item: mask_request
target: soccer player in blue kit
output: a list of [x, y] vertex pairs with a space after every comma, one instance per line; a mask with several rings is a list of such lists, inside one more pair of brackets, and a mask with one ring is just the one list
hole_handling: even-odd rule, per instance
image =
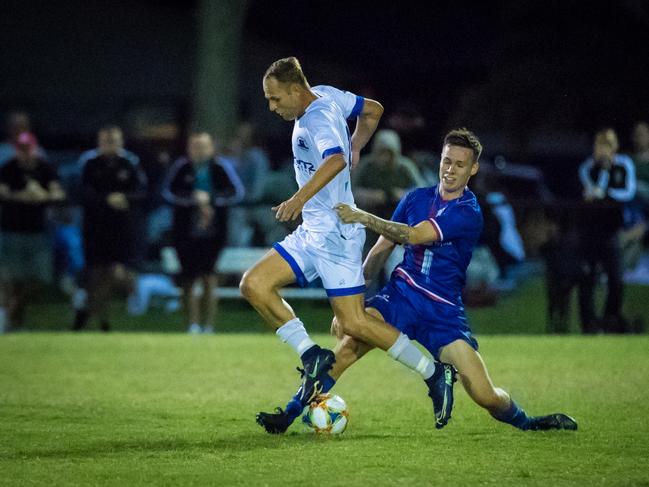
[[[437, 360], [451, 364], [457, 369], [461, 381], [469, 396], [496, 419], [523, 430], [577, 429], [576, 420], [562, 413], [530, 417], [504, 390], [493, 385], [467, 322], [461, 297], [468, 265], [483, 228], [483, 218], [475, 195], [466, 187], [470, 177], [477, 174], [482, 147], [477, 137], [466, 129], [450, 131], [444, 140], [439, 172], [440, 182], [436, 187], [416, 189], [405, 196], [396, 209], [391, 221], [384, 220], [366, 212], [343, 203], [334, 206], [342, 222], [349, 224], [359, 223], [380, 234], [380, 238], [370, 251], [364, 263], [364, 275], [367, 282], [374, 279], [397, 243], [405, 246], [404, 259], [393, 272], [387, 285], [367, 302], [367, 312], [381, 320], [391, 324], [409, 337], [423, 345]], [[350, 366], [373, 347], [355, 338], [346, 335], [341, 337], [336, 349], [336, 361], [329, 374], [334, 382]], [[290, 425], [292, 416], [289, 412], [299, 407], [294, 396], [285, 411], [280, 410], [267, 420], [265, 427], [269, 433], [281, 433]], [[332, 329], [338, 328], [335, 317]], [[447, 399], [452, 402], [452, 393]]]
[[[404, 334], [389, 324], [367, 313], [364, 306], [365, 286], [362, 267], [362, 251], [366, 233], [362, 225], [341, 223], [333, 207], [339, 202], [355, 207], [350, 184], [350, 167], [376, 129], [384, 108], [379, 103], [329, 86], [309, 86], [297, 58], [291, 57], [278, 60], [269, 67], [263, 78], [263, 90], [269, 109], [288, 121], [293, 121], [292, 147], [295, 174], [299, 189], [292, 197], [273, 208], [279, 221], [290, 221], [302, 215], [302, 225], [277, 244], [244, 274], [240, 286], [241, 293], [275, 331], [279, 337], [298, 353], [302, 361], [302, 384], [296, 397], [298, 407], [288, 408], [291, 414], [299, 415], [303, 407], [322, 391], [333, 387], [333, 380], [328, 373], [335, 362], [335, 352], [320, 347], [311, 340], [302, 322], [278, 292], [281, 288], [296, 282], [302, 286], [317, 277], [321, 278], [339, 327], [346, 334], [387, 352], [391, 357], [419, 373], [427, 384], [437, 422], [445, 424], [453, 403], [447, 399], [452, 392], [453, 367], [430, 359]], [[350, 135], [347, 118], [357, 119], [354, 133]], [[265, 425], [264, 413], [259, 414], [257, 421]]]

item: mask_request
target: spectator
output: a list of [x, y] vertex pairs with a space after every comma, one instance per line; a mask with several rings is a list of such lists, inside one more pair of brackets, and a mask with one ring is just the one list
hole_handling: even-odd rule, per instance
[[504, 184], [499, 182], [492, 165], [483, 164], [483, 170], [476, 176], [473, 188], [483, 211], [485, 227], [481, 237], [481, 244], [486, 246], [494, 257], [499, 269], [500, 284], [506, 287], [514, 286], [510, 278], [511, 271], [525, 261], [525, 251], [523, 241], [518, 229], [515, 212], [506, 193]]
[[[31, 132], [31, 121], [29, 116], [26, 112], [20, 111], [9, 112], [6, 118], [6, 139], [0, 145], [0, 166], [4, 164], [8, 161], [16, 157], [16, 147], [18, 136], [23, 133], [27, 133]], [[39, 159], [48, 160], [45, 151], [39, 146], [36, 147], [36, 155]]]
[[[188, 333], [212, 332], [217, 310], [215, 291], [217, 284], [215, 265], [218, 256], [226, 241], [227, 229], [227, 206], [240, 202], [244, 196], [243, 186], [230, 161], [217, 155], [212, 137], [203, 131], [189, 136], [187, 149], [188, 155], [180, 159], [171, 167], [164, 184], [163, 198], [174, 207], [172, 238], [181, 266], [180, 279], [186, 323]], [[194, 292], [195, 284], [202, 284], [202, 299]]]
[[52, 245], [46, 230], [46, 205], [63, 200], [65, 196], [54, 169], [38, 156], [38, 143], [34, 135], [29, 132], [23, 132], [16, 137], [15, 157], [7, 161], [0, 169], [0, 200], [2, 204], [2, 211], [0, 217], [0, 227], [2, 231], [1, 252], [3, 291], [4, 305], [9, 328], [16, 328], [23, 325], [25, 308], [29, 294], [37, 283], [50, 283], [52, 274]]
[[[389, 218], [397, 204], [408, 190], [417, 187], [423, 187], [424, 182], [414, 162], [402, 154], [400, 137], [395, 130], [384, 129], [376, 132], [370, 154], [362, 157], [357, 167], [352, 173], [352, 179], [356, 204], [360, 206], [382, 218]], [[373, 242], [366, 244], [372, 246]]]
[[[583, 210], [588, 213], [583, 215], [577, 220], [580, 224], [580, 248], [586, 264], [586, 275], [582, 282], [583, 301], [582, 330], [586, 333], [594, 333], [600, 330], [607, 332], [628, 332], [628, 324], [622, 316], [623, 292], [622, 274], [623, 270], [620, 236], [623, 228], [634, 223], [626, 219], [628, 215], [625, 211], [635, 195], [636, 182], [633, 162], [629, 157], [617, 153], [619, 147], [617, 135], [613, 129], [607, 128], [595, 134], [593, 156], [584, 161], [578, 170], [583, 189], [583, 197], [586, 203]], [[607, 277], [607, 296], [603, 317], [597, 320], [594, 308], [594, 294], [599, 275], [598, 268], [600, 264]]]
[[637, 195], [641, 206], [646, 216], [649, 216], [649, 123], [642, 121], [635, 123], [632, 134], [633, 153], [632, 155], [635, 165], [637, 181]]
[[98, 131], [99, 147], [95, 157], [86, 160], [82, 168], [81, 182], [83, 214], [82, 231], [85, 262], [85, 285], [88, 295], [87, 306], [80, 306], [76, 314], [73, 329], [78, 330], [84, 328], [92, 317], [98, 319], [101, 331], [110, 331], [109, 312], [110, 299], [114, 287], [118, 286], [127, 294], [131, 292], [135, 279], [134, 268], [136, 240], [136, 206], [142, 203], [146, 195], [146, 178], [140, 166], [122, 155], [122, 130], [115, 126], [106, 126]]
[[260, 146], [256, 138], [256, 131], [254, 125], [248, 121], [240, 124], [231, 146], [235, 167], [245, 189], [244, 206], [231, 208], [230, 213], [233, 220], [237, 221], [236, 232], [233, 226], [229, 231], [228, 241], [234, 246], [266, 246], [264, 226], [268, 226], [268, 206], [262, 204], [270, 170], [270, 164], [267, 154]]
[[579, 294], [580, 314], [582, 323], [588, 322], [589, 301], [592, 297], [584, 295], [585, 288], [581, 284], [586, 277], [583, 258], [580, 254], [579, 241], [579, 234], [572, 219], [575, 214], [574, 209], [564, 204], [557, 207], [551, 207], [532, 214], [529, 220], [534, 226], [533, 233], [529, 234], [534, 242], [538, 244], [539, 252], [545, 263], [545, 270], [548, 310], [547, 332], [561, 334], [569, 332], [570, 318], [570, 303], [573, 289], [579, 288]]

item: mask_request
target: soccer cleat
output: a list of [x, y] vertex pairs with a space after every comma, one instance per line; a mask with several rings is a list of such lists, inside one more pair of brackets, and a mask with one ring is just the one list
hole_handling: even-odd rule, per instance
[[456, 369], [450, 364], [436, 361], [434, 374], [425, 381], [429, 389], [428, 395], [432, 399], [435, 418], [435, 427], [439, 429], [443, 428], [451, 418], [451, 414], [453, 406], [453, 385], [456, 380]]
[[316, 346], [306, 352], [307, 357], [303, 357], [303, 369], [298, 368], [301, 374], [302, 382], [299, 398], [300, 403], [304, 405], [308, 404], [318, 395], [322, 392], [323, 388], [324, 378], [335, 362], [335, 355], [333, 351]]
[[287, 430], [291, 423], [286, 412], [279, 407], [277, 407], [275, 413], [271, 413], [259, 412], [256, 416], [256, 422], [265, 429], [266, 432], [270, 434], [282, 434]]
[[555, 413], [549, 415], [532, 417], [530, 423], [529, 430], [549, 430], [553, 429], [562, 430], [578, 430], [578, 425], [575, 419], [562, 413]]

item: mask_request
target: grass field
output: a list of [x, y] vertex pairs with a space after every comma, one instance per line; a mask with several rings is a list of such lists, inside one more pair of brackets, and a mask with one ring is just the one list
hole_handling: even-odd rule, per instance
[[[522, 432], [496, 421], [470, 402], [459, 387], [453, 419], [445, 429], [436, 431], [422, 381], [376, 350], [350, 370], [334, 389], [350, 404], [351, 420], [348, 430], [339, 438], [318, 438], [295, 425], [283, 436], [268, 436], [254, 422], [254, 413], [284, 403], [298, 383], [294, 353], [269, 332], [188, 336], [183, 334], [125, 333], [108, 334], [20, 333], [0, 336], [0, 484], [5, 485], [319, 485], [539, 485], [626, 485], [649, 486], [649, 336], [610, 337], [482, 336], [481, 349], [496, 384], [506, 387], [531, 414], [565, 411], [580, 421], [578, 432]], [[324, 345], [332, 344], [330, 336], [316, 335]]]

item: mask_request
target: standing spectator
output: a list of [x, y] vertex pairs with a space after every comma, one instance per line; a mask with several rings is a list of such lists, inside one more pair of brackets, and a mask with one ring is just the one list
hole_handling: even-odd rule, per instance
[[268, 226], [268, 210], [267, 205], [260, 206], [267, 185], [270, 168], [270, 164], [267, 154], [260, 146], [256, 139], [256, 130], [252, 123], [246, 122], [239, 125], [236, 135], [231, 145], [232, 154], [234, 159], [235, 168], [241, 180], [245, 190], [245, 196], [242, 202], [243, 206], [230, 209], [232, 219], [237, 221], [237, 228], [229, 230], [228, 240], [232, 246], [266, 246], [264, 226]]
[[[26, 112], [20, 111], [14, 111], [7, 114], [5, 123], [6, 137], [4, 141], [0, 143], [0, 166], [4, 164], [11, 159], [16, 158], [16, 147], [18, 140], [18, 136], [23, 133], [27, 133], [31, 132], [31, 121], [29, 116]], [[46, 160], [47, 158], [45, 151], [38, 145], [36, 148], [36, 156], [41, 159]]]
[[78, 308], [73, 328], [78, 331], [86, 326], [90, 317], [98, 319], [101, 331], [110, 331], [109, 314], [110, 297], [114, 286], [119, 286], [127, 294], [133, 289], [135, 276], [133, 272], [136, 235], [136, 206], [142, 202], [146, 194], [146, 178], [141, 168], [122, 155], [121, 148], [122, 133], [118, 126], [107, 126], [98, 131], [99, 148], [96, 157], [86, 160], [82, 169], [81, 182], [83, 214], [82, 231], [85, 262], [85, 283], [88, 296], [88, 306]]
[[642, 121], [635, 123], [632, 134], [633, 153], [632, 155], [635, 165], [637, 181], [637, 195], [640, 201], [641, 206], [647, 216], [649, 216], [649, 123]]
[[[584, 257], [587, 269], [586, 277], [582, 281], [583, 302], [582, 309], [582, 328], [585, 333], [595, 333], [600, 329], [606, 332], [628, 332], [626, 320], [622, 317], [623, 291], [622, 275], [623, 271], [620, 232], [625, 225], [625, 211], [635, 194], [636, 186], [635, 172], [633, 162], [629, 157], [617, 153], [619, 146], [617, 135], [613, 129], [607, 128], [595, 134], [593, 156], [584, 161], [578, 170], [583, 189], [583, 197], [586, 203], [584, 210], [589, 213], [579, 219], [581, 230], [581, 252]], [[599, 275], [598, 268], [600, 264], [607, 277], [607, 296], [603, 317], [597, 320], [594, 308], [594, 294]]]
[[[180, 279], [186, 323], [189, 333], [212, 332], [217, 309], [215, 264], [219, 254], [225, 243], [227, 234], [227, 207], [242, 200], [244, 195], [244, 188], [231, 162], [223, 157], [217, 156], [213, 139], [208, 133], [200, 132], [189, 136], [186, 157], [181, 158], [172, 166], [164, 184], [163, 198], [174, 207], [172, 238], [181, 266]], [[194, 285], [202, 284], [202, 300], [194, 291]]]
[[0, 216], [2, 272], [4, 306], [10, 329], [23, 325], [24, 313], [28, 295], [36, 283], [50, 283], [52, 274], [52, 246], [46, 230], [46, 205], [65, 199], [65, 194], [60, 185], [55, 171], [48, 163], [38, 157], [38, 143], [34, 135], [29, 132], [23, 132], [16, 137], [16, 156], [8, 161], [0, 169], [0, 200], [2, 204], [2, 211]]

